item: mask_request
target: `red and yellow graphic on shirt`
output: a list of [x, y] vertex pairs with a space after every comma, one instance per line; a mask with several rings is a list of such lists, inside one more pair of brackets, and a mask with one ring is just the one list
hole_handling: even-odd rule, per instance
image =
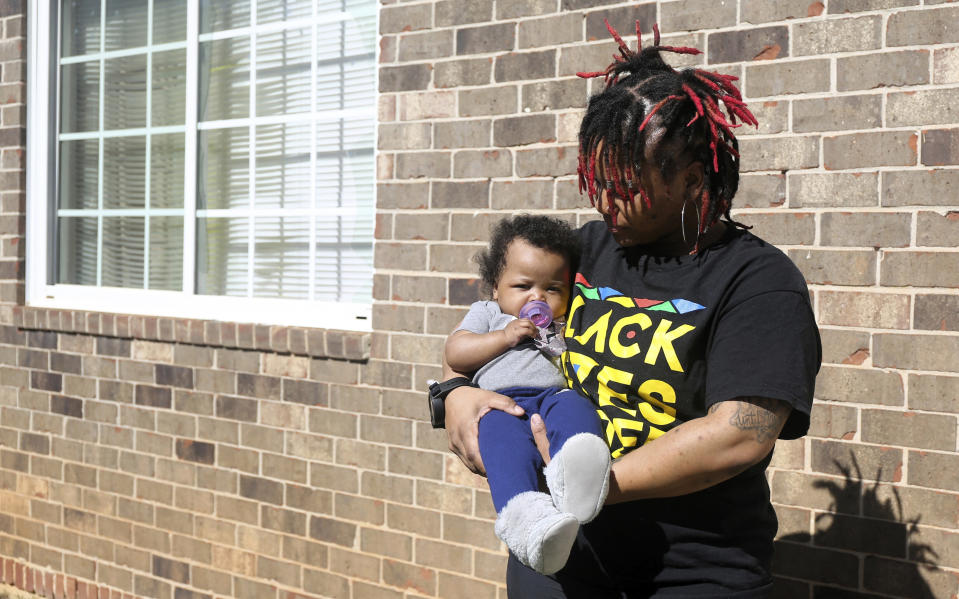
[[659, 437], [671, 428], [676, 419], [676, 391], [665, 379], [673, 378], [669, 374], [684, 373], [684, 368], [674, 344], [697, 327], [679, 322], [683, 315], [705, 309], [702, 305], [684, 299], [658, 300], [630, 297], [608, 287], [593, 287], [579, 274], [576, 279], [575, 292], [568, 315], [565, 333], [568, 349], [562, 356], [563, 370], [570, 387], [593, 400], [605, 427], [605, 434], [614, 458], [619, 457], [631, 449]]

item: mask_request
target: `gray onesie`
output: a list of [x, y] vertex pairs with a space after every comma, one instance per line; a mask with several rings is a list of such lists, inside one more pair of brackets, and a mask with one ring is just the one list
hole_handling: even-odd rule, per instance
[[[532, 340], [526, 340], [495, 358], [478, 369], [472, 381], [484, 389], [495, 391], [511, 387], [533, 387], [537, 388], [566, 387], [566, 379], [554, 362], [535, 346]], [[472, 304], [468, 313], [457, 329], [479, 334], [483, 334], [502, 329], [516, 317], [503, 313], [495, 301], [479, 301]]]

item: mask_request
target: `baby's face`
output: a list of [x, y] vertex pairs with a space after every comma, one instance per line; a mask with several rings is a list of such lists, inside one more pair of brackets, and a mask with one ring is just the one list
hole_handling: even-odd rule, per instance
[[520, 309], [527, 303], [534, 300], [545, 301], [551, 308], [555, 319], [565, 315], [570, 292], [570, 268], [565, 258], [561, 255], [533, 246], [521, 238], [517, 238], [510, 243], [506, 255], [506, 263], [493, 292], [493, 296], [503, 313], [518, 316]]

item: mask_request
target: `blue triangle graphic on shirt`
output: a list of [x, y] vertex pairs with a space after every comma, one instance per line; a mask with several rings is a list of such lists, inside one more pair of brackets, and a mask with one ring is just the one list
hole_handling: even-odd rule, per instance
[[598, 289], [601, 299], [604, 300], [609, 297], [616, 296], [622, 296], [623, 294], [617, 290], [607, 287], [601, 287]]
[[580, 364], [574, 364], [576, 363], [572, 364], [574, 370], [574, 374], [575, 372], [578, 376], [578, 371], [580, 367]]
[[673, 299], [671, 301], [673, 305], [680, 314], [684, 314], [695, 311], [705, 309], [705, 306], [683, 299]]

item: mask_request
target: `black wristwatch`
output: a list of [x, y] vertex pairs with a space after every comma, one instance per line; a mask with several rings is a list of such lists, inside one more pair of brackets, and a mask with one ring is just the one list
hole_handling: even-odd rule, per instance
[[445, 427], [445, 401], [449, 393], [455, 389], [464, 386], [477, 387], [468, 377], [460, 377], [456, 377], [440, 382], [433, 380], [428, 380], [429, 390], [428, 395], [431, 425], [434, 429]]

